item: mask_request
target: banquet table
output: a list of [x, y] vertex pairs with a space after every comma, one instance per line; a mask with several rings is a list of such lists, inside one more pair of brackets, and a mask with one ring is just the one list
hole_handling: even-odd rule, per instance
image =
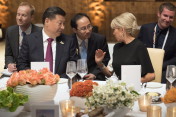
[[[69, 99], [70, 95], [69, 97], [68, 88], [68, 83], [66, 82], [61, 82], [63, 83], [58, 83], [57, 85], [58, 89], [57, 87], [57, 92], [55, 96], [54, 100], [53, 100], [55, 105], [59, 105], [59, 101], [67, 99]], [[138, 102], [136, 101], [131, 111], [127, 113], [126, 117], [146, 117], [146, 112], [142, 112], [140, 111], [138, 106]], [[157, 92], [161, 94], [161, 96], [165, 96], [164, 95], [166, 92], [166, 85], [164, 84], [163, 83], [161, 87], [153, 88], [144, 88], [138, 93], [143, 94], [147, 92]], [[157, 105], [162, 107], [162, 117], [166, 117], [166, 112], [167, 108], [165, 104], [163, 103], [159, 103], [161, 104], [151, 104], [153, 105]], [[9, 78], [10, 77], [4, 77], [0, 79], [0, 88], [6, 87], [6, 83]], [[31, 112], [22, 111], [19, 115], [18, 117], [31, 117]], [[107, 82], [103, 81], [94, 81], [97, 82], [101, 85], [101, 84], [105, 84]], [[60, 112], [59, 110], [59, 117], [61, 117]]]

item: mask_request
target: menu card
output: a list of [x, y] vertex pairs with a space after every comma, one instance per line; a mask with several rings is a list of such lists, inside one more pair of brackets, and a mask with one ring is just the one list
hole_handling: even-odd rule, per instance
[[128, 86], [129, 85], [133, 85], [136, 91], [140, 91], [141, 87], [141, 65], [122, 65], [121, 68], [121, 77], [122, 81], [126, 82]]

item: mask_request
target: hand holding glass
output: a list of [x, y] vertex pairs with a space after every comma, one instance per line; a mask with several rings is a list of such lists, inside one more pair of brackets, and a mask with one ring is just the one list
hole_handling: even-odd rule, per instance
[[77, 72], [80, 76], [83, 82], [83, 78], [87, 73], [87, 63], [86, 59], [78, 59], [77, 62]]
[[68, 61], [67, 64], [66, 73], [67, 75], [70, 79], [70, 90], [72, 86], [72, 79], [76, 74], [76, 62], [74, 61]]

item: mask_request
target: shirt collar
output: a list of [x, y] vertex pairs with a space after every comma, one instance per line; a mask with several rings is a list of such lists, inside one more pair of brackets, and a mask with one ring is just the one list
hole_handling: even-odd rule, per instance
[[[83, 40], [81, 39], [76, 35], [78, 42], [79, 46], [80, 46]], [[87, 46], [88, 42], [88, 39], [85, 39], [85, 43]]]
[[[31, 32], [32, 26], [33, 25], [31, 25], [26, 29], [28, 30], [24, 31], [28, 36]], [[19, 32], [21, 35], [23, 31], [21, 29], [19, 25]]]
[[160, 29], [160, 28], [157, 23], [157, 29], [155, 29], [159, 32], [167, 32], [170, 26], [169, 27], [164, 29]]
[[[43, 42], [47, 42], [47, 39], [50, 38], [45, 32], [43, 27], [42, 32], [43, 38]], [[52, 40], [55, 41], [57, 39]]]

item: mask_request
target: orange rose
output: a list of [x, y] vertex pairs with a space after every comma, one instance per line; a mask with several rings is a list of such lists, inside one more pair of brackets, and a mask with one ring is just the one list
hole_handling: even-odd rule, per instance
[[98, 85], [98, 83], [94, 82], [91, 81], [93, 80], [87, 80], [83, 82], [77, 82], [72, 85], [72, 88], [70, 92], [70, 96], [75, 96], [82, 97], [91, 96], [92, 94], [93, 85]]

